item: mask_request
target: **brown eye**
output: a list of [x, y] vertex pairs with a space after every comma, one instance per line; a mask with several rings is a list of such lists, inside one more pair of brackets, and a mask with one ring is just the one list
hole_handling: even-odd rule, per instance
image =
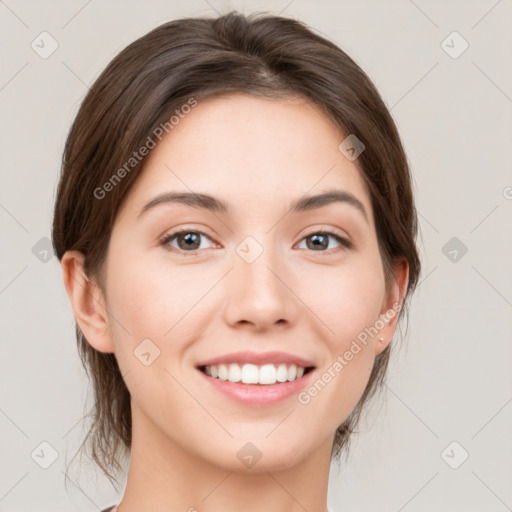
[[[204, 237], [211, 241], [211, 239], [205, 234], [199, 231], [189, 230], [181, 230], [165, 236], [161, 243], [162, 245], [171, 250], [176, 250], [184, 252], [193, 252], [205, 247], [201, 247], [201, 237]], [[177, 247], [170, 243], [175, 240]]]
[[335, 233], [327, 232], [316, 232], [318, 233], [313, 233], [303, 238], [303, 240], [306, 240], [306, 245], [307, 249], [314, 251], [321, 252], [327, 252], [333, 249], [336, 249], [336, 247], [329, 247], [329, 238], [334, 239], [342, 246], [346, 248], [351, 248], [352, 244], [346, 239], [341, 237]]

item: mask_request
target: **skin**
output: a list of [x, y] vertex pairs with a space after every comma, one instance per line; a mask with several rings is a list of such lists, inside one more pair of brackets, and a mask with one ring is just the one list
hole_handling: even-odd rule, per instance
[[[83, 254], [67, 251], [62, 260], [64, 280], [76, 320], [91, 346], [101, 352], [114, 352], [131, 395], [133, 440], [127, 485], [119, 512], [186, 510], [325, 512], [331, 448], [336, 429], [353, 409], [365, 389], [375, 357], [389, 344], [397, 325], [395, 315], [308, 404], [300, 404], [296, 395], [272, 406], [251, 406], [240, 404], [214, 390], [194, 366], [201, 360], [244, 349], [260, 352], [281, 350], [315, 361], [316, 380], [348, 349], [355, 338], [403, 298], [409, 272], [405, 261], [395, 264], [395, 285], [386, 293], [370, 197], [356, 166], [337, 149], [345, 136], [320, 110], [303, 99], [273, 100], [238, 94], [201, 101], [154, 149], [116, 218], [106, 262], [104, 290], [83, 275]], [[156, 196], [167, 191], [200, 192], [228, 201], [231, 214], [214, 213], [182, 204], [163, 204], [137, 216], [145, 204]], [[330, 189], [349, 191], [363, 204], [369, 219], [349, 203], [333, 203], [319, 209], [296, 214], [288, 212], [291, 201], [305, 194], [313, 195]], [[187, 245], [174, 237], [169, 251], [159, 242], [163, 236], [180, 227], [203, 232], [200, 249], [186, 256]], [[316, 250], [306, 244], [311, 234], [330, 230], [353, 242], [353, 248], [343, 247], [333, 236], [323, 240], [328, 246]], [[263, 247], [263, 253], [251, 264], [239, 256], [235, 249], [249, 235]], [[132, 353], [145, 338], [159, 348], [161, 354], [147, 367]], [[236, 453], [249, 441], [263, 454], [251, 469], [242, 464]]]

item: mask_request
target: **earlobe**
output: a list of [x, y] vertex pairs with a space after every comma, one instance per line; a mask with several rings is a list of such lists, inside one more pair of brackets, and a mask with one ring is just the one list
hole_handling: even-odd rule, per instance
[[381, 335], [378, 339], [378, 343], [376, 344], [375, 351], [375, 355], [379, 355], [381, 353], [386, 349], [389, 344], [391, 340], [391, 338], [387, 339], [382, 336]]
[[85, 258], [83, 254], [78, 251], [67, 251], [63, 256], [61, 262], [64, 283], [76, 321], [89, 344], [98, 351], [106, 353], [114, 352], [114, 346], [109, 327], [105, 301], [102, 291], [94, 279], [90, 279], [85, 275], [84, 264]]

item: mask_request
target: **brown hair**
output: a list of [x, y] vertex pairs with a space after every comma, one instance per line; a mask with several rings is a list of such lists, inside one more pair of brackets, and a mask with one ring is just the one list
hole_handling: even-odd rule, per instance
[[[86, 275], [95, 277], [99, 285], [104, 281], [102, 272], [113, 224], [122, 202], [141, 171], [145, 159], [125, 165], [160, 126], [169, 126], [169, 118], [192, 98], [196, 101], [221, 94], [243, 93], [275, 98], [299, 95], [321, 108], [344, 134], [353, 134], [364, 143], [365, 149], [355, 162], [368, 187], [375, 219], [377, 236], [388, 290], [393, 278], [392, 265], [398, 259], [406, 259], [409, 265], [409, 277], [405, 298], [415, 289], [420, 271], [420, 262], [416, 246], [417, 223], [408, 164], [395, 124], [379, 94], [369, 78], [353, 60], [335, 44], [317, 35], [300, 21], [261, 13], [245, 16], [235, 11], [216, 18], [185, 18], [163, 24], [132, 43], [117, 55], [97, 79], [86, 96], [70, 130], [65, 146], [53, 220], [53, 245], [59, 261], [67, 250], [77, 250], [84, 254]], [[130, 396], [113, 353], [99, 353], [87, 341], [76, 324], [77, 345], [82, 362], [94, 388], [93, 422], [80, 448], [91, 437], [92, 457], [110, 479], [108, 468], [122, 469], [117, 456], [120, 448], [131, 448], [131, 419]], [[332, 450], [332, 457], [338, 457], [356, 426], [364, 404], [383, 384], [390, 353], [390, 344], [376, 359], [368, 384], [357, 406], [337, 430]], [[114, 174], [124, 166], [121, 180], [113, 182]], [[107, 183], [112, 183], [107, 194], [97, 192]]]

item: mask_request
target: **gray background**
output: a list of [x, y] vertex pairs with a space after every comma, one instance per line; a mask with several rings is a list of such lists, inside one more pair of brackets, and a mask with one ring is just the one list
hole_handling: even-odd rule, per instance
[[[200, 1], [46, 1], [0, 0], [2, 62], [0, 84], [2, 168], [1, 172], [0, 213], [2, 247], [0, 275], [1, 341], [0, 454], [0, 511], [94, 511], [118, 501], [120, 496], [91, 464], [77, 471], [66, 491], [63, 473], [84, 432], [80, 419], [91, 394], [76, 351], [73, 316], [66, 296], [57, 259], [45, 251], [65, 136], [86, 90], [115, 54], [136, 38], [165, 21], [184, 15], [208, 15], [237, 8], [245, 13], [264, 9], [300, 19], [344, 48], [372, 78], [395, 118], [411, 163], [421, 224], [420, 245], [424, 271], [412, 305], [408, 337], [391, 364], [385, 401], [375, 403], [355, 439], [349, 462], [330, 472], [329, 505], [336, 511], [503, 511], [512, 508], [512, 396], [511, 375], [512, 239], [510, 229], [512, 202], [511, 150], [512, 124], [512, 86], [512, 0], [450, 1], [403, 0], [389, 1]], [[31, 46], [32, 41], [42, 47], [40, 33], [46, 31], [59, 43], [56, 51], [45, 60]], [[50, 462], [51, 449], [42, 443], [49, 443], [59, 455], [46, 470], [39, 465]], [[454, 30], [470, 45], [459, 57], [453, 58], [463, 47]]]

